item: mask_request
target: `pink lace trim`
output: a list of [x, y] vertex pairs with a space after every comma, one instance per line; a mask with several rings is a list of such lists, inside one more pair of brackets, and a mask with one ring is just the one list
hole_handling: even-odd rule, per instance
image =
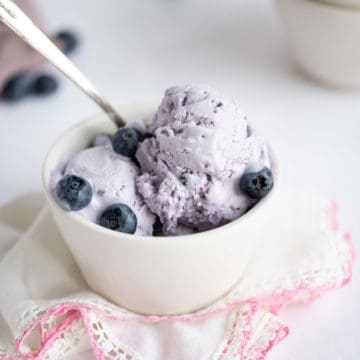
[[289, 331], [288, 327], [280, 327], [274, 331], [274, 335], [272, 339], [268, 342], [268, 344], [266, 348], [262, 349], [260, 357], [259, 356], [258, 360], [263, 360], [269, 351], [277, 344], [281, 341], [286, 338], [286, 337], [289, 333]]
[[279, 324], [278, 328], [273, 329], [273, 336], [272, 336], [264, 347], [261, 347], [256, 350], [258, 354], [258, 356], [253, 360], [264, 360], [269, 351], [276, 345], [287, 337], [289, 333], [289, 329], [288, 327], [283, 325], [284, 324]]
[[[27, 360], [36, 360], [43, 359], [47, 353], [58, 339], [62, 336], [75, 320], [82, 320], [86, 328], [96, 359], [105, 359], [104, 351], [99, 345], [93, 328], [89, 319], [89, 313], [94, 312], [100, 314], [110, 319], [121, 321], [133, 320], [150, 322], [167, 321], [183, 321], [187, 322], [199, 320], [240, 305], [250, 304], [250, 310], [242, 314], [246, 319], [246, 325], [241, 329], [242, 334], [238, 352], [239, 359], [244, 360], [244, 350], [253, 332], [251, 326], [253, 317], [260, 305], [266, 305], [273, 314], [277, 313], [280, 308], [292, 301], [307, 303], [316, 299], [333, 289], [345, 285], [351, 280], [353, 264], [355, 257], [355, 252], [350, 232], [343, 237], [348, 246], [350, 255], [349, 261], [345, 265], [344, 272], [345, 276], [340, 284], [336, 281], [312, 288], [308, 286], [306, 281], [308, 274], [303, 274], [302, 280], [296, 288], [283, 290], [256, 298], [234, 301], [223, 306], [191, 315], [169, 316], [151, 316], [133, 315], [115, 316], [93, 305], [77, 302], [66, 302], [61, 304], [37, 319], [32, 325], [28, 327], [16, 341], [16, 349], [20, 356]], [[280, 323], [277, 328], [273, 330], [273, 335], [266, 345], [256, 350], [258, 354], [257, 360], [263, 360], [268, 352], [289, 334], [289, 329]], [[331, 225], [332, 230], [338, 231], [339, 227], [337, 214], [338, 210], [337, 202], [333, 202], [326, 211], [326, 215]], [[42, 345], [38, 351], [26, 351], [26, 339], [37, 330]], [[231, 335], [218, 360], [223, 360], [234, 339]], [[57, 319], [64, 317], [62, 321], [52, 329], [48, 329], [45, 325], [50, 323], [52, 319]], [[301, 292], [309, 292], [305, 300], [295, 299]], [[20, 360], [16, 357], [0, 355], [0, 360]], [[235, 320], [233, 324], [233, 332], [239, 325]]]
[[232, 360], [236, 359], [245, 360], [264, 360], [267, 354], [276, 344], [285, 339], [289, 332], [289, 328], [276, 319], [275, 324], [268, 324], [269, 328], [264, 330], [265, 334], [262, 333], [262, 338], [267, 340], [263, 342], [255, 341], [254, 344], [249, 346], [250, 339], [254, 336], [253, 320], [260, 308], [258, 303], [255, 302], [249, 303], [249, 309], [238, 313], [232, 323], [230, 332], [224, 347], [220, 349], [218, 354], [215, 359], [218, 360]]
[[[252, 328], [252, 321], [259, 307], [258, 303], [254, 302], [250, 302], [249, 305], [250, 305], [249, 309], [236, 316], [232, 323], [231, 330], [228, 339], [217, 360], [224, 360], [228, 353], [230, 348], [236, 340], [238, 338], [240, 338], [240, 344], [235, 344], [240, 347], [236, 355], [242, 356], [245, 348], [252, 334], [253, 329]], [[236, 331], [240, 332], [241, 335], [235, 336]], [[242, 317], [242, 321], [246, 323], [244, 324], [238, 320]]]

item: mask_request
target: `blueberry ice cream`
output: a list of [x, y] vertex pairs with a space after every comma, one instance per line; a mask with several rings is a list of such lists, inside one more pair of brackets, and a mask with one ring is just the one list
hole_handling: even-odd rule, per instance
[[[78, 176], [92, 186], [92, 197], [88, 204], [77, 211], [89, 220], [112, 230], [143, 235], [179, 235], [208, 230], [225, 224], [241, 216], [271, 191], [273, 184], [270, 155], [266, 142], [249, 125], [245, 117], [234, 102], [224, 97], [218, 92], [210, 88], [189, 85], [172, 87], [165, 91], [165, 95], [158, 109], [150, 121], [145, 121], [140, 131], [130, 125], [120, 129], [114, 135], [99, 134], [92, 147], [81, 151], [68, 161], [60, 173], [53, 177], [55, 193], [61, 206], [68, 210], [67, 197], [73, 201], [73, 189], [64, 195], [56, 194], [56, 184], [60, 184], [64, 176]], [[82, 198], [77, 200], [83, 203], [87, 199]]]
[[152, 136], [141, 143], [136, 155], [143, 173], [137, 177], [137, 189], [152, 212], [159, 216], [165, 234], [177, 234], [179, 228], [186, 227], [195, 231], [207, 230], [224, 224], [244, 214], [256, 201], [240, 190], [239, 181], [248, 169], [254, 166], [258, 168], [271, 168], [269, 154], [265, 140], [252, 132], [244, 116], [233, 101], [227, 99], [213, 89], [194, 86], [176, 86], [168, 89], [152, 121], [148, 127], [148, 132]]
[[[88, 205], [76, 211], [82, 216], [92, 222], [100, 224], [101, 220], [103, 225], [107, 223], [109, 228], [122, 232], [135, 233], [139, 235], [152, 235], [155, 216], [149, 210], [142, 197], [137, 191], [135, 187], [135, 180], [140, 174], [140, 170], [132, 159], [118, 154], [114, 152], [109, 138], [101, 134], [95, 142], [98, 146], [86, 149], [77, 154], [73, 157], [63, 166], [59, 167], [53, 174], [52, 181], [53, 192], [61, 206], [66, 209], [67, 205], [56, 190], [65, 177], [71, 175], [85, 180], [92, 186], [92, 197]], [[104, 220], [104, 213], [116, 204], [123, 205], [122, 209], [127, 213], [118, 212], [118, 217], [112, 216]], [[134, 223], [134, 215], [137, 221], [134, 231], [129, 231], [130, 226], [124, 222], [124, 219], [128, 219]], [[83, 201], [80, 197], [79, 202]]]

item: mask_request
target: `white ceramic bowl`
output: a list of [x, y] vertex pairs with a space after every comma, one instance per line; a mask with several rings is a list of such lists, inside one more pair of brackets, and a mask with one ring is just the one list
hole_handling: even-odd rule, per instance
[[[275, 185], [273, 191], [253, 209], [238, 220], [214, 230], [191, 235], [172, 237], [145, 237], [114, 232], [87, 221], [76, 213], [65, 212], [58, 206], [49, 189], [51, 173], [58, 163], [67, 159], [73, 154], [88, 146], [97, 133], [106, 132], [114, 132], [114, 128], [110, 121], [101, 114], [82, 122], [66, 131], [53, 145], [46, 158], [43, 170], [43, 180], [45, 192], [57, 225], [90, 287], [115, 303], [139, 313], [164, 315], [169, 314], [176, 314], [193, 311], [209, 304], [228, 292], [241, 276], [250, 259], [259, 240], [266, 240], [266, 220], [278, 187], [277, 174], [275, 170]], [[128, 121], [143, 115], [148, 115], [151, 111], [135, 107], [130, 109], [122, 109], [121, 112]]]
[[[289, 46], [295, 61], [302, 69], [314, 78], [324, 83], [339, 87], [352, 88], [360, 88], [360, 9], [339, 6], [311, 0], [278, 0], [279, 9], [283, 22]], [[359, 0], [354, 0], [354, 3], [359, 3]]]

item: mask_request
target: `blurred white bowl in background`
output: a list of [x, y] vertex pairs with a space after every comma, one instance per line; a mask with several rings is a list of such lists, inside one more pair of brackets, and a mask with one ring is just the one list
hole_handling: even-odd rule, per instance
[[[339, 87], [354, 88], [360, 88], [360, 9], [342, 7], [309, 0], [277, 0], [291, 52], [296, 63], [307, 73], [321, 82]], [[360, 4], [358, 0], [352, 2]]]
[[339, 6], [344, 7], [360, 8], [360, 0], [317, 0], [321, 2], [322, 2]]

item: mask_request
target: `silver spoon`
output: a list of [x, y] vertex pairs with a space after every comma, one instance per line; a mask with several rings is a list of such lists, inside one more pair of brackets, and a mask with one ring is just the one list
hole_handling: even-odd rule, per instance
[[124, 126], [125, 122], [112, 106], [97, 90], [92, 84], [74, 65], [50, 39], [29, 19], [13, 1], [9, 0], [0, 0], [0, 20], [18, 35], [34, 49], [42, 55], [60, 71], [66, 76], [86, 94], [97, 103], [118, 127]]

